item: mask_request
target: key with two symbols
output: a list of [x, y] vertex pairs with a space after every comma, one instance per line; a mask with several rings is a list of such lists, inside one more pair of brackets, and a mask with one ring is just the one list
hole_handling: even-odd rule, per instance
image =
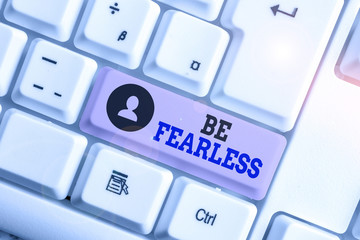
[[13, 101], [21, 105], [68, 124], [73, 124], [76, 120], [86, 95], [97, 66], [95, 61], [42, 39], [35, 39], [31, 44], [12, 94]]
[[89, 2], [75, 39], [75, 44], [78, 48], [131, 69], [134, 69], [138, 67], [160, 12], [159, 6], [153, 2], [148, 0], [131, 0], [133, 1], [119, 0], [114, 1], [112, 0], [93, 0]]

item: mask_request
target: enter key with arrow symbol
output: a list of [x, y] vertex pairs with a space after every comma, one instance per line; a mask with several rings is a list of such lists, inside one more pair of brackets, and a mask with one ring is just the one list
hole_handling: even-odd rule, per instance
[[278, 12], [294, 18], [295, 18], [296, 14], [298, 10], [298, 8], [294, 8], [293, 12], [291, 14], [281, 10], [279, 10], [280, 6], [279, 4], [277, 5], [276, 5], [272, 7], [271, 6], [272, 13], [273, 11], [274, 16], [276, 16]]

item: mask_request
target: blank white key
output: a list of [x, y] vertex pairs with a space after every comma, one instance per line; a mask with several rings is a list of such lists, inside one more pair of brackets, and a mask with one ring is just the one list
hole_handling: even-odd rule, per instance
[[34, 0], [30, 1], [26, 0], [9, 0], [6, 6], [4, 15], [6, 19], [17, 24], [42, 34], [60, 41], [67, 41], [70, 37], [73, 28], [84, 0], [53, 0], [49, 1], [39, 0]]
[[162, 240], [179, 239], [194, 240], [201, 239], [216, 240], [220, 239], [233, 240], [244, 240], [247, 236], [257, 212], [256, 207], [252, 204], [245, 201], [220, 192], [207, 186], [181, 176], [175, 182], [167, 202], [155, 231], [156, 238]]
[[[302, 105], [340, 11], [344, 2], [340, 0], [321, 0], [317, 1], [309, 0], [296, 0], [292, 1], [282, 0], [275, 3], [270, 1], [236, 0], [229, 0], [222, 18], [222, 24], [231, 29], [235, 37], [214, 88], [211, 98], [214, 103], [218, 105], [266, 124], [285, 132], [292, 129]], [[316, 17], [316, 24], [313, 23]]]
[[19, 76], [12, 95], [13, 100], [17, 103], [68, 124], [73, 124], [76, 120], [88, 90], [97, 67], [97, 63], [93, 60], [41, 39], [36, 39], [32, 43]]
[[14, 237], [9, 234], [2, 231], [0, 231], [0, 239], [3, 240], [14, 240]]
[[338, 237], [317, 228], [284, 215], [278, 215], [275, 219], [272, 225], [268, 236], [265, 240], [323, 240], [339, 240]]
[[[0, 96], [5, 96], [8, 90], [19, 60], [22, 54], [25, 45], [27, 41], [27, 35], [21, 31], [1, 23], [0, 24], [0, 83]], [[0, 4], [1, 7], [1, 1]]]
[[212, 21], [216, 19], [219, 13], [223, 3], [223, 0], [159, 0], [159, 1], [172, 6], [199, 17], [209, 21]]
[[101, 144], [95, 144], [92, 147], [72, 195], [71, 201], [73, 205], [88, 212], [143, 234], [147, 234], [151, 232], [172, 180], [172, 173], [168, 170], [162, 168], [127, 154]]
[[81, 239], [92, 240], [106, 239], [119, 240], [143, 240], [148, 238], [130, 232], [91, 216], [76, 209], [74, 209], [68, 201], [60, 201], [49, 199], [33, 192], [5, 182], [0, 180], [0, 229], [25, 239], [48, 240], [77, 240]]
[[353, 236], [357, 239], [360, 239], [360, 215], [358, 215], [356, 219], [355, 225], [354, 226], [352, 230], [352, 232]]
[[360, 213], [357, 217], [353, 228], [352, 231], [353, 236], [357, 239], [360, 239]]
[[51, 197], [58, 199], [64, 199], [67, 195], [73, 179], [87, 144], [86, 138], [82, 136], [57, 126], [51, 123], [24, 113], [14, 109], [10, 109], [5, 114], [0, 127], [0, 175], [2, 177]]
[[208, 92], [226, 48], [229, 40], [228, 34], [220, 28], [181, 12], [171, 10], [165, 13], [162, 19], [144, 66], [144, 71], [146, 75], [199, 96], [205, 96]]
[[119, 0], [115, 1], [111, 0], [92, 0], [89, 3], [83, 19], [81, 23], [75, 40], [75, 44], [78, 48], [131, 69], [137, 68], [141, 61], [144, 52], [160, 12], [159, 6], [151, 0]]
[[[353, 33], [342, 60], [339, 67], [340, 72], [344, 75], [342, 79], [348, 80], [353, 83], [359, 85], [360, 85], [360, 48], [358, 42], [359, 44], [360, 38], [360, 26], [358, 23]], [[352, 79], [348, 79], [349, 77], [354, 78]]]

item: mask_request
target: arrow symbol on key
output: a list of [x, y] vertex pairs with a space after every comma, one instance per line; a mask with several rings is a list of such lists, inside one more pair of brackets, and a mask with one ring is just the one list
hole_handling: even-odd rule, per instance
[[274, 16], [276, 16], [278, 12], [282, 13], [288, 16], [295, 18], [298, 8], [294, 8], [294, 9], [292, 13], [293, 14], [290, 14], [281, 10], [279, 10], [280, 5], [278, 3], [278, 5], [271, 7], [272, 13], [273, 11]]

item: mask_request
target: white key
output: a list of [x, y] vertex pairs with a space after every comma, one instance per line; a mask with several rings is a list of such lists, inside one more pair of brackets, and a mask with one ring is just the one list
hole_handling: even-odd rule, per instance
[[148, 238], [130, 232], [91, 216], [76, 209], [67, 201], [59, 201], [46, 198], [40, 195], [13, 185], [4, 182], [0, 180], [0, 229], [25, 239], [48, 240], [77, 240], [81, 239], [92, 240], [107, 239], [120, 240], [144, 240]]
[[[8, 91], [13, 76], [27, 40], [27, 36], [24, 32], [11, 27], [4, 24], [0, 23], [0, 81], [0, 96], [5, 96]], [[1, 7], [1, 1], [0, 4]]]
[[27, 0], [9, 0], [6, 6], [4, 14], [7, 20], [47, 36], [63, 42], [69, 39], [78, 15], [83, 3], [83, 0], [50, 0], [52, 1], [36, 0], [29, 1]]
[[329, 230], [340, 234], [345, 232], [348, 228], [360, 198], [360, 176], [359, 172], [360, 166], [360, 109], [353, 105], [360, 101], [360, 88], [337, 77], [334, 70], [344, 43], [348, 35], [353, 21], [359, 10], [359, 2], [350, 2], [335, 34], [324, 58], [298, 121], [293, 135], [269, 190], [262, 209], [253, 228], [250, 240], [258, 240], [263, 238], [272, 216], [278, 212], [284, 212]]
[[[321, 0], [317, 1], [309, 0], [297, 0], [291, 1], [281, 0], [276, 3], [264, 0], [260, 1], [246, 0], [241, 1], [229, 0], [221, 22], [227, 27], [231, 28], [235, 39], [230, 48], [222, 69], [220, 73], [211, 96], [212, 102], [220, 106], [259, 121], [285, 132], [292, 129], [302, 105], [331, 33], [340, 12], [343, 2], [339, 0]], [[313, 18], [316, 18], [316, 24], [314, 24]]]
[[12, 95], [13, 100], [17, 103], [68, 124], [73, 124], [76, 120], [97, 67], [96, 62], [90, 59], [46, 41], [39, 39], [35, 39], [32, 43], [19, 76]]
[[360, 48], [358, 42], [359, 44], [360, 38], [360, 25], [358, 24], [351, 37], [351, 39], [343, 57], [342, 61], [341, 61], [338, 69], [343, 76], [340, 76], [344, 79], [350, 82], [355, 84], [360, 85]]
[[155, 237], [162, 240], [179, 239], [195, 240], [199, 239], [216, 240], [220, 239], [233, 240], [245, 240], [254, 220], [257, 211], [254, 205], [245, 201], [231, 196], [191, 180], [184, 177], [179, 177], [175, 182], [157, 226], [155, 230]]
[[360, 239], [360, 213], [357, 217], [354, 225], [352, 231], [353, 236], [357, 239]]
[[272, 225], [268, 236], [265, 240], [324, 240], [339, 240], [339, 238], [331, 234], [314, 227], [307, 224], [291, 218], [284, 215], [278, 215], [275, 219]]
[[177, 8], [189, 13], [206, 20], [211, 21], [215, 20], [217, 18], [223, 4], [223, 0], [159, 0], [159, 1]]
[[87, 144], [86, 138], [50, 123], [14, 109], [10, 109], [5, 114], [0, 127], [0, 175], [2, 177], [51, 197], [58, 199], [64, 199], [67, 195], [73, 179]]
[[0, 231], [0, 240], [12, 240], [17, 239], [15, 238], [9, 234], [2, 231]]
[[101, 144], [95, 144], [92, 147], [72, 195], [71, 201], [73, 205], [79, 208], [143, 234], [147, 234], [151, 232], [169, 188], [172, 181], [172, 174], [170, 171], [136, 158]]
[[228, 34], [220, 28], [181, 12], [170, 10], [164, 14], [163, 18], [157, 32], [144, 66], [144, 71], [146, 75], [199, 96], [205, 96], [208, 92], [223, 56], [229, 40]]
[[75, 44], [78, 48], [131, 69], [135, 69], [139, 66], [146, 47], [160, 12], [159, 6], [155, 3], [149, 0], [93, 0], [89, 2], [87, 9], [76, 36], [75, 40]]

